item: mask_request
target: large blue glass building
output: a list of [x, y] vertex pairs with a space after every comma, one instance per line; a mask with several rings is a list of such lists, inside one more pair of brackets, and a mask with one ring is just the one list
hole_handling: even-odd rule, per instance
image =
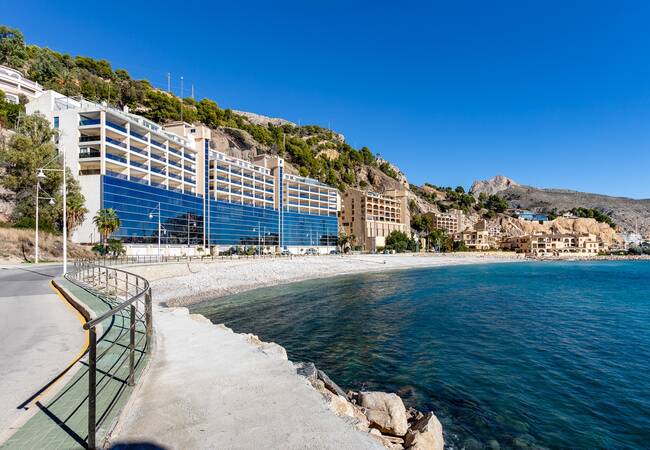
[[57, 144], [60, 151], [65, 151], [69, 167], [76, 174], [89, 211], [84, 222], [73, 232], [72, 241], [84, 243], [96, 243], [100, 236], [91, 220], [99, 209], [113, 208], [117, 213], [122, 225], [112, 236], [126, 242], [130, 253], [155, 253], [159, 243], [170, 253], [190, 252], [198, 247], [221, 251], [231, 247], [262, 246], [269, 251], [284, 249], [299, 253], [313, 247], [323, 252], [335, 247], [338, 235], [338, 194], [336, 189], [315, 180], [287, 173], [283, 159], [276, 156], [260, 156], [252, 162], [232, 157], [211, 147], [211, 129], [204, 126], [178, 122], [162, 126], [124, 110], [68, 97], [53, 91], [46, 91], [27, 105], [27, 113], [43, 113], [60, 132]]

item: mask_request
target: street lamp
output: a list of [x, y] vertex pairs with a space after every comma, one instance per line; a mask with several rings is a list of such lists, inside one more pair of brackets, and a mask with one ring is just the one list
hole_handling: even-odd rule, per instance
[[161, 217], [160, 202], [158, 202], [157, 208], [153, 210], [149, 212], [149, 219], [153, 218], [154, 214], [152, 211], [156, 211], [157, 210], [156, 214], [158, 219], [158, 261], [160, 261], [161, 253]]
[[[42, 197], [39, 195], [40, 187], [40, 183], [41, 182], [37, 181], [36, 188], [35, 217], [36, 215], [35, 232], [35, 264], [38, 264], [39, 260], [39, 200], [49, 200], [50, 206], [55, 204], [54, 198], [50, 197]], [[40, 173], [37, 176], [39, 179], [42, 172], [38, 172]], [[43, 173], [43, 177], [45, 176]]]
[[[188, 251], [188, 255], [189, 257], [190, 238], [190, 214], [188, 211], [187, 218], [187, 239]], [[191, 226], [195, 227], [196, 226], [196, 222], [192, 222], [191, 225]]]
[[258, 235], [257, 245], [257, 249], [258, 255], [260, 255], [260, 251], [261, 233], [261, 226], [259, 220], [257, 228], [253, 228], [253, 232], [257, 231]]
[[[62, 188], [63, 192], [63, 262], [63, 276], [67, 271], [67, 199], [66, 176], [66, 152], [63, 150], [42, 167], [38, 169], [37, 178], [37, 186], [40, 181], [47, 178], [45, 171], [59, 172], [63, 172], [63, 184]], [[52, 161], [60, 156], [61, 153], [63, 156], [63, 160], [62, 169], [46, 168]], [[35, 222], [38, 224], [38, 217]], [[38, 230], [36, 233], [38, 239]]]

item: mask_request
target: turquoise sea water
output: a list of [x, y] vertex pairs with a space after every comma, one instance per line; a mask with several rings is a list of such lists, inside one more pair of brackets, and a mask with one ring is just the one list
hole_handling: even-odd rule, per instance
[[345, 389], [367, 389], [399, 392], [407, 403], [423, 410], [434, 410], [444, 425], [447, 445], [454, 448], [482, 448], [498, 444], [502, 448], [650, 448], [650, 262], [599, 262], [567, 263], [551, 262], [494, 264], [409, 270], [388, 273], [346, 276], [263, 289], [207, 302], [192, 308], [217, 323], [224, 322], [238, 332], [253, 332], [266, 341], [276, 341], [285, 347], [292, 361], [313, 361]]

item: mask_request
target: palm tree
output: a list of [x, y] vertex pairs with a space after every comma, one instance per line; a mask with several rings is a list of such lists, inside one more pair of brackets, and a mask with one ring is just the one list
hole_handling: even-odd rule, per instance
[[111, 208], [106, 209], [100, 209], [97, 213], [93, 219], [93, 222], [97, 228], [99, 232], [101, 237], [102, 243], [105, 243], [109, 235], [116, 231], [120, 226], [120, 220], [115, 210]]
[[83, 222], [88, 211], [84, 204], [84, 200], [83, 196], [79, 195], [75, 195], [67, 197], [67, 230], [69, 235]]

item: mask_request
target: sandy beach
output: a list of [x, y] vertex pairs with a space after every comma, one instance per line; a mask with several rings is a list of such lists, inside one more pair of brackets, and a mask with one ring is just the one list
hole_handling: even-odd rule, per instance
[[129, 270], [145, 277], [151, 282], [154, 301], [172, 306], [188, 306], [206, 300], [262, 287], [332, 276], [397, 270], [413, 268], [520, 261], [524, 259], [520, 254], [491, 252], [489, 253], [470, 253], [446, 255], [433, 254], [379, 255], [323, 256], [268, 259], [230, 259], [200, 262], [142, 266], [132, 265]]

